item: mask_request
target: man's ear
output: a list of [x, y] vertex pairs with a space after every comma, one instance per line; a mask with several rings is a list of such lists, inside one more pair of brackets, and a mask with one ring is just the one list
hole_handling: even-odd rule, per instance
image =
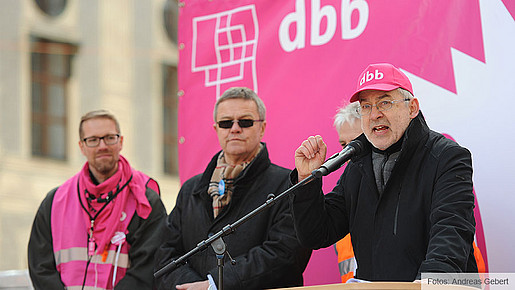
[[409, 105], [410, 118], [412, 119], [416, 117], [418, 114], [420, 109], [419, 106], [419, 102], [417, 98], [412, 98], [414, 99], [410, 100]]
[[266, 121], [264, 121], [261, 123], [260, 140], [263, 138], [265, 131], [267, 122], [266, 124]]
[[83, 142], [80, 140], [79, 139], [78, 143], [81, 151], [84, 156], [86, 156], [85, 152], [84, 151], [84, 146], [85, 146]]
[[120, 146], [120, 150], [124, 149], [123, 148], [123, 136], [120, 136], [120, 141], [119, 139]]

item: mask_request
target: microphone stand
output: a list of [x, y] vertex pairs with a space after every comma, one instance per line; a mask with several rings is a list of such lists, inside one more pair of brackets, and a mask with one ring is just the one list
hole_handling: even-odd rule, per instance
[[[188, 259], [197, 253], [206, 249], [210, 244], [213, 248], [217, 257], [218, 272], [219, 274], [218, 289], [223, 290], [223, 270], [225, 253], [229, 254], [226, 249], [226, 245], [222, 238], [232, 233], [241, 225], [277, 202], [294, 190], [310, 182], [316, 178], [320, 178], [319, 174], [315, 174], [316, 170], [314, 170], [311, 175], [289, 188], [277, 196], [272, 193], [269, 195], [266, 202], [249, 213], [242, 217], [232, 224], [229, 224], [224, 227], [218, 232], [197, 244], [197, 246], [182, 256], [177, 259], [172, 261], [154, 273], [154, 277], [158, 278], [165, 274], [165, 273], [173, 271], [181, 265], [185, 264]], [[231, 262], [234, 266], [236, 262], [231, 257]]]

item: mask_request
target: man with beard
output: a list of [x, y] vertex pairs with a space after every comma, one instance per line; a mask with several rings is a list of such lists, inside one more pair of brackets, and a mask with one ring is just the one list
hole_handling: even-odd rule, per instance
[[79, 146], [87, 161], [81, 171], [57, 188], [51, 190], [41, 204], [34, 220], [28, 247], [28, 262], [30, 275], [35, 289], [133, 289], [153, 289], [153, 263], [154, 253], [158, 245], [158, 229], [166, 216], [166, 211], [159, 197], [159, 188], [156, 182], [144, 174], [132, 168], [129, 163], [120, 153], [123, 143], [118, 120], [106, 110], [99, 110], [87, 113], [82, 117], [79, 127]]
[[[322, 192], [322, 180], [318, 179], [297, 190], [291, 200], [296, 231], [301, 244], [314, 249], [329, 246], [350, 232], [357, 264], [356, 278], [375, 281], [413, 281], [421, 278], [423, 272], [478, 272], [472, 246], [474, 238], [475, 224], [473, 212], [474, 200], [472, 189], [472, 162], [470, 152], [442, 135], [429, 129], [419, 108], [419, 102], [413, 95], [412, 86], [407, 76], [392, 64], [370, 64], [359, 77], [356, 90], [349, 101], [360, 101], [359, 110], [363, 132], [357, 139], [362, 143], [361, 152], [351, 159], [335, 188], [325, 196]], [[324, 163], [327, 148], [321, 136], [310, 136], [295, 152], [296, 169], [291, 176], [291, 181], [295, 183], [307, 177]]]

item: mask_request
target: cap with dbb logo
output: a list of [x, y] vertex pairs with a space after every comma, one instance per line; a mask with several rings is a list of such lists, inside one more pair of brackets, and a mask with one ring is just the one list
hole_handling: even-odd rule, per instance
[[361, 74], [358, 80], [357, 87], [350, 100], [351, 103], [359, 100], [359, 92], [366, 90], [371, 90], [390, 91], [399, 88], [407, 89], [412, 95], [413, 93], [412, 85], [407, 76], [396, 67], [388, 63], [370, 64]]

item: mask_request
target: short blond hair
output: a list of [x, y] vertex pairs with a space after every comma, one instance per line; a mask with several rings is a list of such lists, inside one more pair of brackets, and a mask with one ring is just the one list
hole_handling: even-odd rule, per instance
[[117, 133], [120, 134], [121, 132], [119, 123], [115, 116], [107, 110], [102, 109], [98, 110], [91, 111], [82, 116], [81, 119], [79, 126], [79, 136], [81, 140], [84, 137], [83, 134], [82, 124], [86, 121], [91, 119], [100, 118], [110, 119], [110, 120], [114, 121]]

